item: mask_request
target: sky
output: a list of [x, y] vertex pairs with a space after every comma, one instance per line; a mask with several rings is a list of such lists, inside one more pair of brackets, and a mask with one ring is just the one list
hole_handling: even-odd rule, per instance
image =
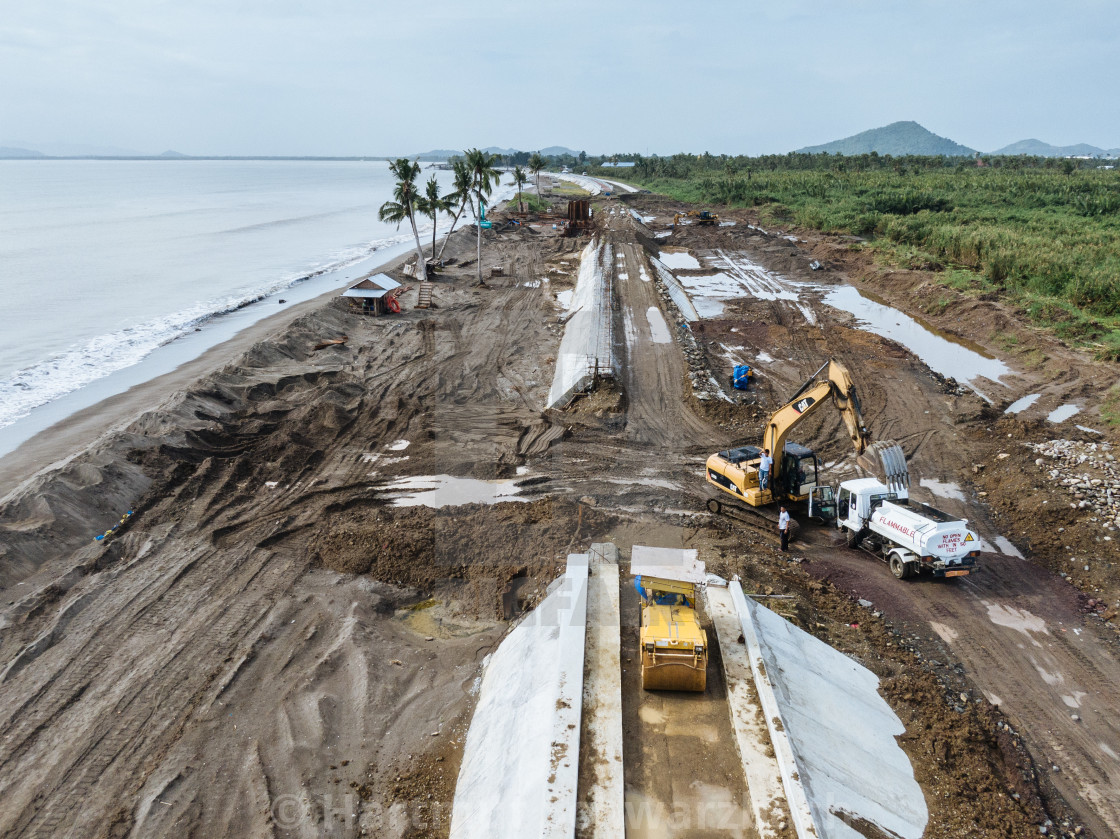
[[192, 155], [404, 155], [435, 149], [497, 146], [533, 150], [557, 144], [592, 154], [702, 152], [738, 154], [782, 153], [902, 120], [915, 120], [935, 133], [984, 152], [1030, 137], [1059, 146], [1086, 142], [1104, 148], [1120, 147], [1120, 8], [1107, 0], [875, 0], [683, 0], [528, 2], [521, 0], [386, 2], [379, 0], [7, 0], [0, 22], [0, 144], [36, 147], [64, 143], [158, 154], [169, 149]]

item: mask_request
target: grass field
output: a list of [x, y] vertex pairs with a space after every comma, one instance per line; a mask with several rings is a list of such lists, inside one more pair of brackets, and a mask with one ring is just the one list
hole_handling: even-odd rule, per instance
[[889, 264], [935, 270], [946, 285], [972, 293], [999, 293], [1037, 323], [1050, 328], [1065, 341], [1093, 348], [1100, 356], [1120, 361], [1120, 170], [1079, 169], [1065, 161], [1006, 158], [978, 168], [974, 161], [936, 158], [862, 158], [839, 158], [821, 154], [758, 159], [706, 157], [640, 161], [630, 179], [649, 190], [695, 203], [756, 208], [764, 221], [861, 236]]

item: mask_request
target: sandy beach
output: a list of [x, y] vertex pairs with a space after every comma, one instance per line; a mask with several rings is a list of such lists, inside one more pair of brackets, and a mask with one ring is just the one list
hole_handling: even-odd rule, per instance
[[[612, 287], [616, 373], [566, 407], [547, 408], [567, 314], [560, 299], [574, 288], [587, 238], [560, 237], [549, 220], [506, 228], [500, 210], [483, 243], [484, 287], [476, 286], [474, 229], [453, 235], [430, 309], [416, 309], [417, 290], [406, 292], [400, 316], [362, 317], [332, 292], [267, 318], [186, 365], [51, 427], [0, 461], [0, 798], [0, 834], [15, 836], [446, 836], [461, 747], [483, 661], [516, 618], [539, 601], [570, 553], [612, 539], [626, 558], [633, 543], [697, 548], [714, 573], [740, 576], [752, 591], [790, 596], [789, 618], [872, 669], [908, 733], [901, 739], [930, 808], [929, 837], [1028, 835], [1047, 818], [1081, 824], [1103, 838], [1119, 818], [1113, 774], [1092, 762], [1093, 743], [1111, 738], [1115, 632], [1053, 568], [1062, 551], [1037, 543], [1030, 563], [987, 550], [986, 571], [964, 586], [901, 583], [872, 557], [839, 549], [824, 528], [810, 528], [794, 563], [778, 556], [770, 524], [744, 524], [707, 513], [703, 458], [718, 447], [757, 437], [759, 424], [830, 354], [854, 371], [875, 436], [901, 438], [916, 472], [988, 494], [936, 501], [967, 515], [988, 542], [1019, 535], [1056, 490], [1033, 479], [1035, 455], [1006, 438], [1042, 440], [1053, 432], [1039, 421], [999, 413], [969, 389], [939, 376], [902, 344], [862, 329], [852, 316], [823, 302], [829, 286], [853, 282], [914, 313], [925, 297], [920, 272], [888, 275], [838, 240], [805, 231], [764, 231], [743, 211], [729, 227], [666, 229], [678, 206], [656, 195], [599, 201], [594, 233]], [[626, 747], [644, 760], [627, 764], [627, 790], [670, 806], [674, 792], [656, 761], [669, 755], [721, 795], [736, 800], [733, 745], [665, 725], [629, 699], [623, 707]], [[721, 300], [724, 313], [686, 328], [652, 260], [663, 248], [691, 254], [698, 267], [679, 270], [683, 284], [711, 274], [698, 260], [724, 259], [729, 275], [748, 257], [769, 276], [820, 287], [795, 301], [777, 294]], [[1015, 599], [1051, 626], [1079, 626], [1076, 640], [1053, 634], [1050, 665], [1095, 702], [1077, 722], [1029, 662], [1015, 662], [1022, 632], [993, 623], [989, 606]], [[1103, 387], [1116, 372], [1050, 343], [1048, 367], [1017, 370], [1000, 388], [1003, 403], [1038, 390], [1059, 401]], [[963, 300], [938, 326], [982, 344], [991, 324], [1023, 329], [994, 302]], [[838, 417], [822, 415], [803, 431], [825, 462], [852, 469]], [[717, 398], [731, 352], [769, 358], [754, 391]], [[1067, 533], [1069, 543], [1112, 559], [1116, 544]], [[699, 718], [719, 717], [721, 695], [713, 689]], [[1040, 773], [1064, 748], [1063, 773]], [[133, 514], [107, 539], [94, 541], [130, 509]], [[404, 256], [383, 269], [401, 280]], [[560, 210], [571, 192], [551, 195]]]

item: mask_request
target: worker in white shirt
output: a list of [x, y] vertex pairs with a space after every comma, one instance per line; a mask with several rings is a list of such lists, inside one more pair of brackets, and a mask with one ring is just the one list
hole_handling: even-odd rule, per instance
[[773, 461], [768, 449], [763, 449], [762, 453], [759, 459], [759, 487], [761, 491], [766, 491], [769, 487], [769, 483], [770, 473]]
[[788, 549], [790, 517], [785, 507], [781, 506], [778, 522], [778, 526], [781, 544], [781, 551], [785, 553]]

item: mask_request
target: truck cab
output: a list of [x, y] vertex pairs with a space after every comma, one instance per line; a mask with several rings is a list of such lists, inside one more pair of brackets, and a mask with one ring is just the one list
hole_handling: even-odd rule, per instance
[[847, 480], [840, 485], [836, 494], [836, 525], [841, 530], [857, 533], [865, 528], [873, 511], [885, 501], [907, 503], [908, 495], [904, 487], [900, 487], [898, 491], [893, 491], [873, 478]]

